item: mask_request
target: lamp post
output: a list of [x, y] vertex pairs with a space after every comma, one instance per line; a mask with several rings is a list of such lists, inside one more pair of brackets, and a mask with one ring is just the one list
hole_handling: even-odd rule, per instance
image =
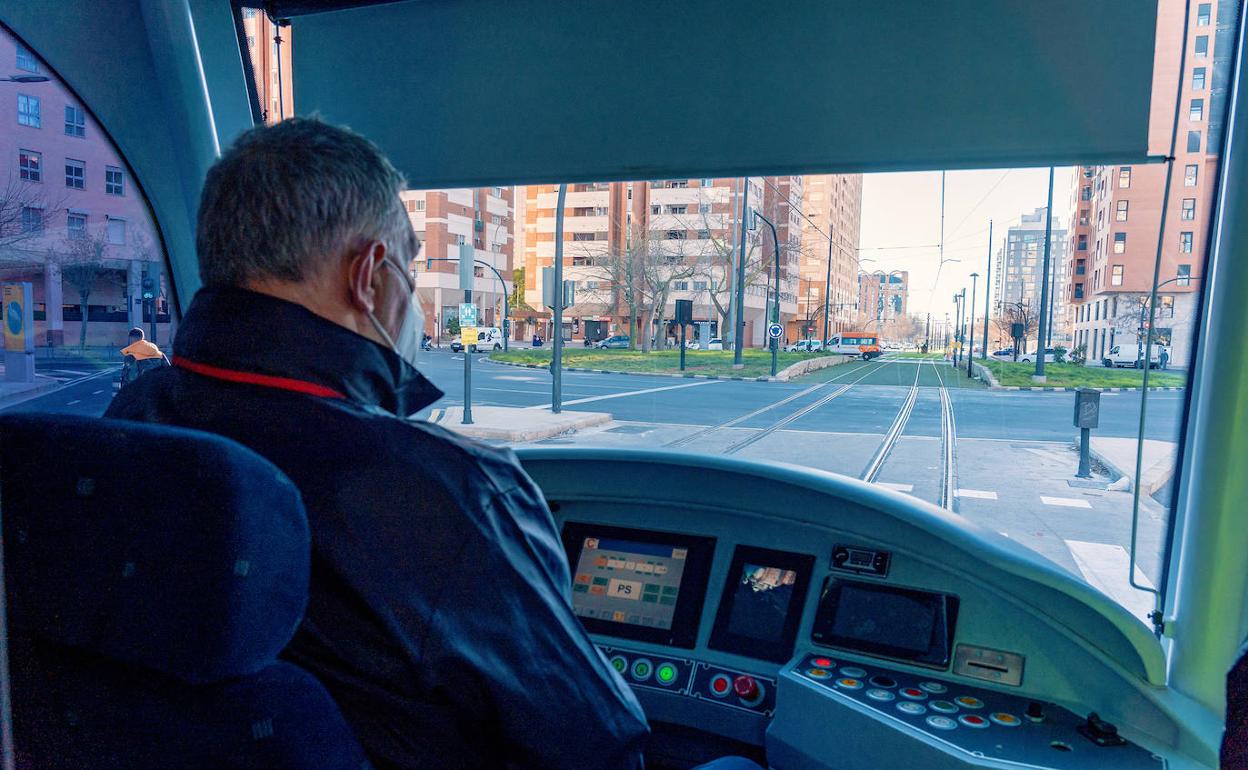
[[822, 340], [825, 345], [829, 337], [830, 309], [830, 282], [833, 253], [833, 246], [834, 240], [831, 222], [829, 223], [828, 254], [825, 275], [824, 298], [824, 319]]
[[974, 318], [975, 296], [978, 275], [975, 271], [970, 274], [972, 280], [972, 285], [971, 300], [968, 306], [968, 311], [969, 321], [968, 326], [971, 345], [971, 349], [967, 355], [967, 374], [968, 378], [972, 377], [973, 363], [973, 353], [975, 332], [974, 327]]
[[959, 348], [961, 325], [961, 293], [955, 293], [952, 298], [955, 304], [953, 335], [953, 345], [952, 354], [953, 362], [955, 367], [959, 365]]
[[[760, 212], [754, 211], [754, 215], [764, 221], [768, 226], [771, 232], [773, 240], [773, 248], [775, 259], [775, 296], [772, 314], [772, 323], [778, 324], [780, 316], [780, 255], [777, 231], [773, 222]], [[771, 376], [777, 375], [779, 340], [769, 334], [771, 353]]]
[[33, 74], [29, 75], [18, 74], [16, 75], [0, 76], [0, 82], [11, 82], [25, 84], [47, 82], [51, 79], [47, 76]]

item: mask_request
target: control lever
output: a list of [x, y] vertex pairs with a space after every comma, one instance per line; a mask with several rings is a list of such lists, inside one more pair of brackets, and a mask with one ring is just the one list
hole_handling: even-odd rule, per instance
[[1125, 745], [1126, 741], [1118, 733], [1116, 726], [1100, 718], [1096, 712], [1091, 712], [1084, 723], [1076, 727], [1077, 731], [1086, 738], [1097, 745], [1105, 747]]

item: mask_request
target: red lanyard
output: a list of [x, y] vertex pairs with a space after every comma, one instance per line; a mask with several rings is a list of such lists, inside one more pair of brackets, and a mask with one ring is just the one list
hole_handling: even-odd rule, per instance
[[172, 360], [172, 365], [201, 375], [225, 381], [254, 385], [301, 393], [315, 396], [345, 400], [346, 396], [337, 390], [311, 382], [290, 378], [267, 375], [218, 367], [197, 362], [175, 355]]

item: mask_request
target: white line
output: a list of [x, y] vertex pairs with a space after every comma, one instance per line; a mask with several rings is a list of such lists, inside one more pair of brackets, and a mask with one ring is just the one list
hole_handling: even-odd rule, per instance
[[[1132, 587], [1127, 579], [1130, 562], [1129, 554], [1122, 546], [1111, 544], [1065, 540], [1075, 562], [1086, 581], [1140, 618], [1147, 616], [1153, 610], [1154, 602], [1148, 593]], [[1135, 569], [1135, 583], [1152, 588], [1152, 583], [1137, 565]]]
[[994, 500], [998, 500], [998, 494], [994, 491], [989, 491], [969, 489], [957, 489], [955, 493], [957, 497]]
[[104, 392], [103, 390], [95, 390], [97, 391], [93, 391], [91, 395], [97, 395]]
[[77, 404], [81, 402], [81, 399], [76, 399], [68, 402], [67, 401], [67, 405], [73, 405]]
[[1089, 501], [1082, 499], [1058, 497], [1040, 496], [1041, 502], [1047, 505], [1090, 509], [1092, 507]]
[[[589, 397], [562, 402], [562, 406], [567, 406], [618, 398], [699, 386], [717, 384], [724, 380], [703, 380], [696, 382], [618, 393]], [[553, 404], [548, 404], [526, 407], [528, 409], [550, 409]]]
[[908, 493], [913, 490], [913, 484], [905, 483], [873, 482], [877, 485], [892, 490], [900, 492]]

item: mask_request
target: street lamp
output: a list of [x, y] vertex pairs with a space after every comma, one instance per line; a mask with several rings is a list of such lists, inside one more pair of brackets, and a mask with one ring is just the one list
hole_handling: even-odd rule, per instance
[[[968, 325], [970, 336], [971, 347], [969, 352], [966, 356], [967, 360], [967, 374], [968, 378], [972, 377], [974, 337], [975, 336], [974, 323], [974, 315], [976, 284], [978, 276], [978, 272], [973, 272], [969, 275], [972, 279], [972, 287], [971, 300], [968, 307], [969, 321]], [[984, 344], [986, 345], [986, 338]]]
[[27, 75], [17, 74], [19, 75], [0, 76], [0, 82], [10, 82], [27, 84], [34, 83], [46, 82], [51, 79], [47, 76], [31, 74]]
[[[780, 255], [777, 231], [773, 222], [756, 210], [752, 213], [763, 221], [769, 226], [773, 239], [773, 249], [775, 256], [775, 297], [772, 315], [772, 322], [778, 325], [780, 314]], [[772, 357], [771, 366], [771, 374], [774, 378], [777, 373], [779, 339], [769, 334]]]

